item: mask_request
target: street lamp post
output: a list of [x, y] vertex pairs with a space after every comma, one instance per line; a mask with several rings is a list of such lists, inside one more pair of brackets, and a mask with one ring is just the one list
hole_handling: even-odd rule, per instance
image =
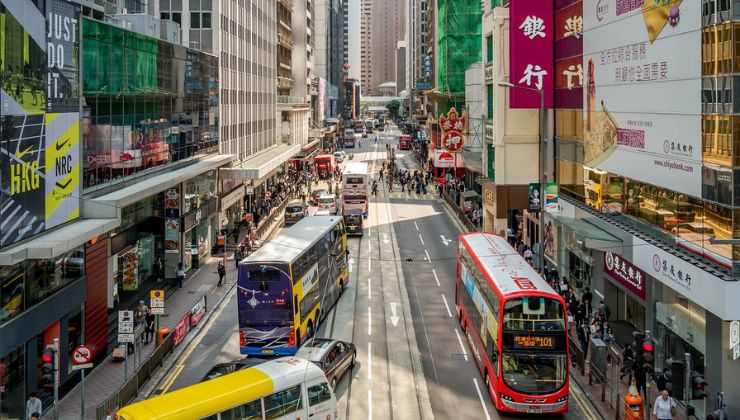
[[540, 96], [539, 125], [539, 151], [540, 169], [539, 173], [540, 193], [539, 238], [540, 247], [539, 254], [539, 271], [544, 278], [545, 257], [544, 259], [545, 239], [545, 224], [544, 217], [546, 198], [546, 181], [545, 172], [546, 168], [545, 151], [545, 118], [544, 113], [545, 109], [544, 102], [544, 93], [543, 89], [539, 89], [515, 85], [512, 83], [504, 81], [499, 81], [498, 86], [514, 89], [522, 89], [537, 92]]

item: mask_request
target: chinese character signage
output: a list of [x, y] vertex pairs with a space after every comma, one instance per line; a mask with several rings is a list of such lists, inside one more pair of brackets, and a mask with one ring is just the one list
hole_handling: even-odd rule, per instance
[[[554, 50], [553, 52], [554, 34], [553, 2], [549, 0], [511, 0], [510, 7], [509, 48], [510, 60], [510, 80], [514, 85], [538, 90], [543, 89], [546, 108], [552, 108], [553, 104]], [[511, 108], [540, 108], [540, 97], [537, 92], [520, 89], [510, 89], [509, 95]]]
[[583, 109], [583, 95], [582, 91], [584, 78], [584, 71], [582, 63], [583, 37], [583, 20], [582, 1], [577, 0], [556, 1], [555, 20], [555, 43], [554, 52], [555, 62], [554, 85], [554, 106], [559, 109]]
[[584, 142], [584, 160], [586, 165], [701, 198], [701, 140], [701, 80], [701, 3], [682, 0], [641, 1], [618, 0], [584, 3], [583, 68]]
[[439, 119], [440, 128], [443, 133], [442, 138], [442, 144], [443, 148], [452, 153], [460, 151], [464, 143], [463, 131], [466, 123], [466, 118], [459, 116], [455, 108], [453, 106], [448, 113], [447, 116], [441, 115]]
[[611, 252], [606, 252], [604, 262], [604, 272], [644, 301], [646, 297], [646, 290], [645, 286], [646, 278], [646, 273], [622, 257]]

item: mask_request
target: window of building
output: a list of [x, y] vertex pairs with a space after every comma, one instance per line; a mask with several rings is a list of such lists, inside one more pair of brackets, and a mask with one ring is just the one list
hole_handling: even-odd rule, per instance
[[200, 13], [198, 12], [192, 12], [190, 13], [190, 17], [191, 23], [190, 21], [190, 26], [192, 29], [196, 29], [200, 28]]
[[486, 57], [487, 62], [489, 62], [493, 61], [493, 38], [492, 34], [486, 37]]
[[487, 84], [486, 98], [487, 102], [487, 116], [488, 120], [493, 118], [494, 108], [494, 92], [493, 85], [491, 84]]
[[210, 29], [211, 27], [211, 13], [209, 12], [205, 12], [201, 14], [201, 27], [205, 29]]

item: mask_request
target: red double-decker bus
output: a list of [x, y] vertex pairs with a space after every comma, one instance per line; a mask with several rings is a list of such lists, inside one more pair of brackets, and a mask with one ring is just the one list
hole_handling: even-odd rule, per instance
[[509, 244], [503, 237], [490, 233], [470, 233], [460, 235], [455, 302], [461, 325], [471, 346], [489, 394], [499, 411], [524, 413], [563, 413], [568, 411], [569, 373], [569, 359], [565, 302]]
[[410, 136], [406, 135], [401, 135], [399, 138], [399, 144], [398, 149], [401, 150], [411, 150], [412, 146], [412, 140]]

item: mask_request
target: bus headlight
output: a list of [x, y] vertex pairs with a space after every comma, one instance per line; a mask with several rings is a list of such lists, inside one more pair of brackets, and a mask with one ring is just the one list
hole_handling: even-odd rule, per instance
[[511, 401], [509, 402], [514, 402], [513, 398], [505, 394], [501, 393], [500, 392], [499, 396], [502, 400]]
[[564, 402], [568, 400], [568, 395], [564, 395], [566, 396], [561, 397], [556, 400], [556, 403]]

